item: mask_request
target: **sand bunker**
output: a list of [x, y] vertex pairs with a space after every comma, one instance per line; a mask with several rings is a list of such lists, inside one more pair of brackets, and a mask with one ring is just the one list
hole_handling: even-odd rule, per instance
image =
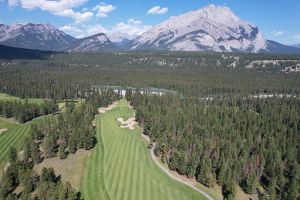
[[117, 118], [117, 120], [121, 123], [120, 127], [123, 128], [127, 128], [131, 130], [135, 129], [135, 127], [134, 127], [137, 122], [136, 123], [134, 116], [133, 118], [129, 118], [127, 121], [123, 121], [125, 120], [121, 117]]
[[4, 128], [0, 128], [0, 134], [1, 134], [9, 129]]
[[117, 106], [117, 102], [114, 102], [114, 103], [110, 105], [107, 107], [102, 107], [98, 109], [98, 112], [101, 113], [105, 113], [107, 111], [111, 110]]

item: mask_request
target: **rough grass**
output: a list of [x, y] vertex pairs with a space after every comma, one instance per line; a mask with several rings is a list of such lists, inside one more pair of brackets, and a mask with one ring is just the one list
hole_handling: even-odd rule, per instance
[[116, 118], [122, 117], [126, 120], [134, 115], [133, 109], [128, 107], [126, 101], [120, 101], [117, 107], [107, 112], [96, 117], [98, 143], [92, 151], [91, 158], [87, 161], [84, 179], [82, 183], [81, 189], [84, 199], [119, 200], [196, 200], [206, 199], [202, 195], [190, 188], [180, 183], [173, 180], [161, 171], [152, 160], [147, 145], [142, 138], [140, 129], [130, 130], [121, 128]]
[[[61, 100], [57, 101], [59, 108], [60, 111], [64, 112], [66, 108], [65, 105], [65, 100]], [[81, 104], [82, 103], [86, 100], [82, 99], [75, 99], [77, 100], [73, 100], [75, 105], [75, 107], [79, 107]]]
[[62, 160], [58, 157], [51, 158], [43, 160], [43, 162], [34, 166], [34, 169], [40, 174], [43, 168], [45, 167], [47, 168], [52, 167], [54, 170], [56, 174], [61, 176], [62, 181], [67, 182], [68, 180], [74, 189], [79, 190], [81, 183], [81, 181], [83, 178], [85, 166], [86, 161], [90, 154], [90, 151], [80, 149], [74, 154], [69, 154], [67, 158]]
[[[0, 93], [0, 100], [3, 101], [21, 101], [23, 104], [25, 101], [25, 99], [22, 99], [18, 97], [12, 96], [11, 96], [5, 93]], [[27, 98], [28, 102], [33, 103], [40, 104], [44, 102], [45, 101], [44, 99], [28, 98], [28, 100]]]

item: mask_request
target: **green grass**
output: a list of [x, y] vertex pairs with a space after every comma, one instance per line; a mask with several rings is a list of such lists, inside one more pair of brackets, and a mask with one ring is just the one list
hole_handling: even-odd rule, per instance
[[29, 123], [23, 124], [14, 123], [2, 118], [0, 118], [0, 128], [4, 128], [8, 129], [7, 131], [3, 132], [0, 136], [0, 169], [3, 169], [7, 160], [10, 147], [16, 147], [19, 151], [22, 147], [22, 143], [25, 137], [29, 131], [30, 127]]
[[0, 171], [1, 173], [6, 164], [8, 159], [8, 155], [10, 147], [15, 147], [19, 152], [23, 147], [23, 142], [25, 138], [29, 133], [30, 129], [30, 124], [34, 124], [39, 123], [43, 120], [53, 115], [46, 115], [48, 116], [43, 116], [36, 118], [29, 122], [22, 124], [20, 124], [10, 118], [10, 119], [0, 117], [0, 128], [4, 128], [9, 129], [6, 131], [1, 133], [0, 136]]
[[[65, 100], [61, 100], [57, 101], [59, 108], [60, 111], [64, 112], [66, 108], [65, 105]], [[75, 105], [75, 107], [79, 108], [78, 107], [86, 100], [84, 99], [79, 99], [81, 98], [73, 100]]]
[[83, 199], [120, 200], [196, 200], [206, 199], [202, 195], [190, 188], [180, 183], [173, 180], [161, 171], [152, 160], [147, 145], [142, 138], [140, 129], [131, 130], [120, 128], [120, 124], [116, 119], [122, 116], [125, 120], [134, 115], [133, 109], [129, 108], [126, 101], [120, 101], [117, 107], [110, 111], [96, 117], [97, 131], [97, 138], [98, 142], [86, 164], [84, 179], [81, 188]]
[[[22, 99], [18, 97], [12, 96], [11, 96], [5, 93], [0, 93], [0, 100], [3, 101], [21, 101], [23, 104], [25, 101], [25, 99]], [[45, 101], [44, 99], [28, 98], [28, 100], [27, 98], [28, 102], [33, 103], [40, 104], [44, 102]]]

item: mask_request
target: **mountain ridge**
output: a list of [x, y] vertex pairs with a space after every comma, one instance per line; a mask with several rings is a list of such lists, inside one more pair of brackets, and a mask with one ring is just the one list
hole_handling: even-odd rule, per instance
[[257, 27], [253, 27], [250, 23], [242, 20], [238, 17], [227, 7], [217, 6], [211, 4], [200, 9], [172, 17], [155, 26], [135, 39], [132, 49], [154, 49], [180, 51], [216, 51], [223, 52], [225, 51], [230, 52], [234, 51], [251, 52], [257, 53], [262, 49], [266, 48], [266, 42], [262, 35], [259, 31]]
[[27, 23], [25, 24], [14, 24], [10, 26], [2, 24], [0, 24], [0, 43], [4, 45], [16, 47], [21, 48], [41, 50], [47, 50], [58, 51], [62, 50], [64, 46], [68, 45], [77, 39], [69, 35], [64, 32], [57, 29], [51, 24], [41, 24]]
[[78, 39], [71, 36], [49, 24], [36, 24], [32, 23], [20, 24], [14, 24], [10, 26], [4, 24], [0, 24], [0, 44], [10, 46], [30, 49], [60, 51], [137, 51], [141, 50], [166, 51], [203, 51], [226, 52], [268, 53], [300, 53], [299, 45], [291, 46], [284, 45], [275, 41], [265, 39], [259, 28], [254, 26], [235, 15], [230, 8], [226, 7], [209, 4], [208, 6], [176, 16], [173, 16], [140, 35], [135, 38], [126, 34], [117, 32], [101, 33]]
[[100, 51], [110, 51], [117, 50], [117, 46], [113, 43], [110, 40], [105, 33], [99, 33], [97, 34], [79, 39], [72, 43], [67, 47], [67, 51], [83, 52]]

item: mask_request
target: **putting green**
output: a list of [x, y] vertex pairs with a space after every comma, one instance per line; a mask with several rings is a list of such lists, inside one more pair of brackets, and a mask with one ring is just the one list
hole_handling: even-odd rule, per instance
[[117, 120], [118, 117], [122, 117], [126, 120], [134, 115], [134, 110], [128, 107], [127, 102], [123, 100], [118, 102], [117, 107], [107, 112], [96, 117], [97, 131], [97, 138], [98, 142], [96, 146], [92, 151], [91, 157], [87, 160], [84, 178], [81, 186], [82, 196], [84, 199], [117, 200], [197, 200], [206, 199], [202, 195], [181, 183], [174, 181], [159, 169], [151, 158], [147, 145], [142, 138], [140, 129], [131, 130], [120, 128], [120, 124]]

